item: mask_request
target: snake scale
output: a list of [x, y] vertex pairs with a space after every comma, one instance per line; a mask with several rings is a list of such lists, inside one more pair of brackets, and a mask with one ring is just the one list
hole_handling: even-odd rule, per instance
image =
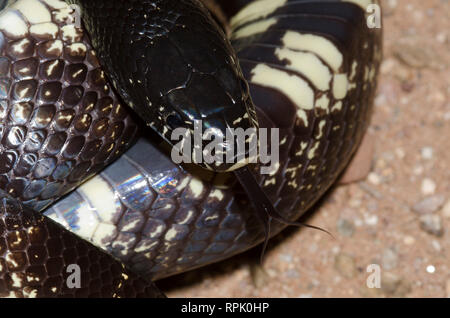
[[[228, 16], [233, 15], [225, 29], [231, 29], [229, 39], [204, 6], [198, 0], [90, 1], [72, 1], [80, 6], [85, 29], [73, 26], [73, 8], [61, 0], [18, 0], [11, 3], [0, 16], [0, 297], [163, 297], [151, 281], [225, 259], [263, 242], [265, 237], [274, 235], [309, 209], [330, 187], [353, 155], [369, 123], [381, 54], [381, 31], [367, 27], [365, 9], [371, 0], [334, 1], [288, 0], [217, 1]], [[259, 173], [260, 164], [248, 164], [247, 157], [236, 165], [175, 164], [170, 158], [170, 132], [178, 126], [192, 128], [192, 118], [204, 118], [204, 125], [224, 131], [228, 127], [279, 128], [279, 162], [266, 174]], [[81, 287], [72, 289], [67, 286], [70, 264], [78, 264], [81, 270]], [[283, 222], [271, 221], [279, 215]]]

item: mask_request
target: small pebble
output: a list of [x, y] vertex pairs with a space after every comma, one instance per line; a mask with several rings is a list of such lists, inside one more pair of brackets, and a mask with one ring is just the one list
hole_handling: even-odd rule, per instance
[[450, 121], [450, 112], [445, 112], [443, 117], [445, 121]]
[[381, 177], [377, 174], [375, 172], [371, 172], [370, 174], [369, 172], [368, 178], [367, 176], [368, 182], [369, 182], [374, 185], [380, 185], [381, 183]]
[[387, 3], [390, 8], [396, 8], [398, 4], [398, 0], [388, 0]]
[[364, 225], [364, 223], [361, 219], [357, 218], [355, 218], [354, 221], [354, 223], [356, 227], [360, 227]]
[[432, 246], [435, 250], [437, 252], [441, 252], [442, 248], [440, 243], [436, 240], [433, 240], [431, 244], [432, 244]]
[[395, 297], [403, 297], [407, 295], [411, 290], [411, 284], [404, 280], [400, 277], [392, 273], [388, 272], [383, 272], [382, 277], [381, 284], [381, 288], [384, 293], [390, 296]]
[[391, 74], [395, 67], [396, 68], [398, 64], [396, 60], [391, 58], [388, 58], [383, 61], [380, 67], [380, 72], [383, 74]]
[[397, 158], [402, 159], [404, 159], [406, 155], [406, 154], [405, 150], [401, 148], [397, 148], [395, 151], [395, 153], [397, 157]]
[[352, 278], [356, 275], [357, 271], [356, 265], [355, 261], [353, 257], [347, 254], [338, 254], [335, 258], [335, 262], [334, 266], [337, 271], [344, 277], [348, 278]]
[[423, 195], [431, 195], [435, 193], [436, 189], [436, 183], [431, 179], [427, 178], [423, 180], [421, 186], [421, 191]]
[[[396, 69], [395, 68], [394, 77], [397, 79], [402, 83], [413, 82], [415, 78], [415, 75], [411, 68], [406, 68], [403, 66], [401, 66]], [[406, 105], [409, 101], [409, 97], [407, 96], [400, 96], [400, 100], [401, 104]]]
[[291, 254], [282, 254], [279, 256], [282, 261], [284, 262], [291, 263], [293, 258]]
[[387, 17], [393, 15], [397, 6], [398, 3], [397, 0], [388, 0], [387, 3], [387, 5], [383, 7], [383, 15]]
[[376, 107], [386, 104], [387, 100], [386, 95], [381, 93], [376, 97], [376, 98], [374, 102]]
[[397, 267], [398, 261], [398, 257], [397, 253], [394, 249], [390, 248], [388, 248], [383, 251], [383, 252], [381, 260], [382, 264], [382, 268], [385, 270], [391, 270]]
[[411, 38], [401, 43], [397, 43], [394, 47], [394, 53], [397, 58], [403, 63], [408, 66], [412, 68], [425, 68], [427, 67], [437, 69], [443, 69], [446, 63], [438, 54], [434, 49], [429, 46], [423, 44], [416, 38]]
[[413, 173], [416, 175], [421, 175], [424, 171], [424, 167], [419, 165], [417, 166], [415, 166], [413, 170]]
[[412, 92], [415, 86], [415, 84], [413, 82], [409, 81], [405, 81], [401, 83], [401, 87], [403, 91], [408, 93]]
[[365, 215], [365, 216], [364, 220], [367, 225], [373, 226], [377, 225], [378, 221], [378, 216], [372, 214], [369, 214]]
[[439, 32], [436, 36], [436, 40], [440, 43], [443, 44], [445, 43], [447, 39], [447, 35], [443, 32], [440, 33]]
[[397, 275], [387, 272], [383, 272], [381, 287], [386, 294], [390, 294], [390, 295], [394, 294], [401, 280]]
[[431, 274], [433, 274], [435, 271], [435, 266], [432, 265], [428, 265], [426, 269], [427, 272]]
[[428, 214], [433, 213], [439, 210], [443, 205], [445, 201], [445, 197], [442, 195], [435, 195], [426, 198], [416, 203], [412, 208], [413, 211], [420, 214]]
[[294, 270], [296, 269], [292, 269], [290, 270], [289, 270], [285, 273], [288, 278], [299, 278], [299, 274], [298, 271]]
[[334, 246], [331, 250], [333, 254], [338, 254], [340, 251], [340, 247], [338, 246]]
[[403, 240], [403, 242], [407, 245], [412, 245], [416, 242], [415, 241], [414, 237], [410, 236], [405, 236]]
[[355, 208], [359, 208], [362, 204], [362, 200], [358, 198], [352, 198], [348, 203], [350, 207]]
[[447, 219], [450, 219], [450, 198], [444, 205], [441, 212], [443, 217]]
[[444, 93], [437, 91], [434, 92], [434, 93], [430, 95], [428, 99], [432, 101], [434, 103], [444, 103], [447, 99], [447, 98], [444, 94]]
[[420, 228], [430, 234], [440, 237], [442, 236], [444, 232], [442, 224], [441, 218], [439, 215], [433, 214], [427, 214], [420, 217]]
[[269, 276], [262, 266], [259, 264], [251, 264], [250, 267], [250, 271], [252, 282], [255, 287], [260, 289], [261, 288], [265, 286], [270, 280]]
[[274, 278], [278, 277], [278, 272], [276, 270], [269, 268], [265, 269], [264, 269], [266, 273], [267, 273], [270, 278]]
[[433, 148], [431, 147], [425, 147], [421, 149], [421, 154], [422, 158], [426, 160], [430, 160], [433, 159]]
[[342, 218], [338, 220], [337, 227], [338, 231], [341, 235], [349, 237], [353, 236], [355, 229], [355, 227], [352, 221], [346, 219], [342, 219]]

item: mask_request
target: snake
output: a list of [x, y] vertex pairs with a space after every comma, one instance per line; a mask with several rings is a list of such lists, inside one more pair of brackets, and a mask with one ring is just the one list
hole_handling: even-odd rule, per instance
[[[104, 1], [18, 0], [10, 2], [0, 15], [0, 297], [165, 297], [154, 284], [156, 280], [226, 259], [264, 242], [289, 225], [301, 225], [295, 221], [313, 206], [333, 184], [352, 158], [370, 122], [382, 53], [381, 29], [368, 27], [366, 7], [379, 1], [363, 0], [334, 1], [291, 0], [217, 1], [223, 16], [196, 0], [150, 0]], [[230, 163], [196, 161], [194, 153], [190, 154], [191, 163], [174, 163], [171, 155], [177, 146], [171, 137], [177, 128], [193, 131], [198, 120], [202, 128], [225, 134], [231, 128], [250, 129], [245, 150]], [[251, 161], [250, 149], [260, 137], [261, 128], [279, 131], [279, 160], [274, 164]], [[79, 268], [81, 280], [78, 286], [70, 288], [68, 282], [73, 277], [68, 268], [75, 265]], [[77, 9], [81, 13], [82, 25], [75, 25]], [[233, 146], [225, 142], [219, 145], [224, 152]]]

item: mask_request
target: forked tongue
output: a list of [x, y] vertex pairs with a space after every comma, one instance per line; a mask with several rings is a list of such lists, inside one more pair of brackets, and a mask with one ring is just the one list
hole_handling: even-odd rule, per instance
[[275, 220], [286, 225], [311, 228], [324, 232], [334, 238], [332, 234], [326, 230], [312, 225], [305, 224], [298, 222], [293, 222], [286, 219], [278, 212], [257, 182], [250, 170], [248, 166], [235, 170], [234, 173], [247, 194], [258, 216], [264, 225], [265, 237], [260, 259], [261, 264], [263, 263], [265, 250], [266, 250], [270, 234], [271, 224], [272, 220]]

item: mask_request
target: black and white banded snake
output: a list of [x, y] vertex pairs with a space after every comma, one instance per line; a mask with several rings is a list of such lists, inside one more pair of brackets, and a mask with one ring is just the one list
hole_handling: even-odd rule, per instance
[[[207, 119], [205, 123], [217, 127], [232, 123], [242, 128], [254, 126], [280, 129], [280, 162], [269, 175], [259, 175], [255, 167], [254, 177], [284, 219], [295, 220], [317, 201], [336, 179], [348, 162], [360, 141], [369, 121], [381, 52], [380, 30], [367, 28], [364, 8], [372, 1], [347, 1], [255, 0], [230, 20], [232, 50], [220, 29], [197, 1], [110, 1], [79, 1], [87, 28], [99, 37], [91, 36], [100, 60], [108, 66], [120, 64], [119, 74], [108, 67], [102, 71], [86, 34], [69, 23], [70, 8], [60, 0], [19, 0], [0, 15], [0, 135], [0, 181], [2, 204], [0, 223], [0, 296], [33, 297], [69, 296], [113, 297], [158, 296], [158, 291], [144, 280], [161, 278], [227, 258], [262, 242], [265, 230], [246, 193], [230, 172], [213, 173], [192, 165], [177, 165], [172, 162], [162, 139], [141, 123], [119, 100], [124, 100], [161, 134], [180, 124], [180, 109]], [[66, 266], [80, 264], [83, 288], [68, 289]], [[41, 211], [108, 253], [101, 252], [33, 211]], [[285, 225], [274, 221], [270, 235], [278, 233]], [[106, 77], [114, 81], [122, 98], [118, 97]], [[245, 119], [236, 114], [236, 109], [249, 112]], [[253, 119], [251, 99], [256, 106], [257, 121]], [[240, 69], [248, 84], [251, 98], [247, 93]], [[220, 104], [224, 105], [218, 112], [213, 108]], [[120, 46], [128, 41], [136, 46]]]

